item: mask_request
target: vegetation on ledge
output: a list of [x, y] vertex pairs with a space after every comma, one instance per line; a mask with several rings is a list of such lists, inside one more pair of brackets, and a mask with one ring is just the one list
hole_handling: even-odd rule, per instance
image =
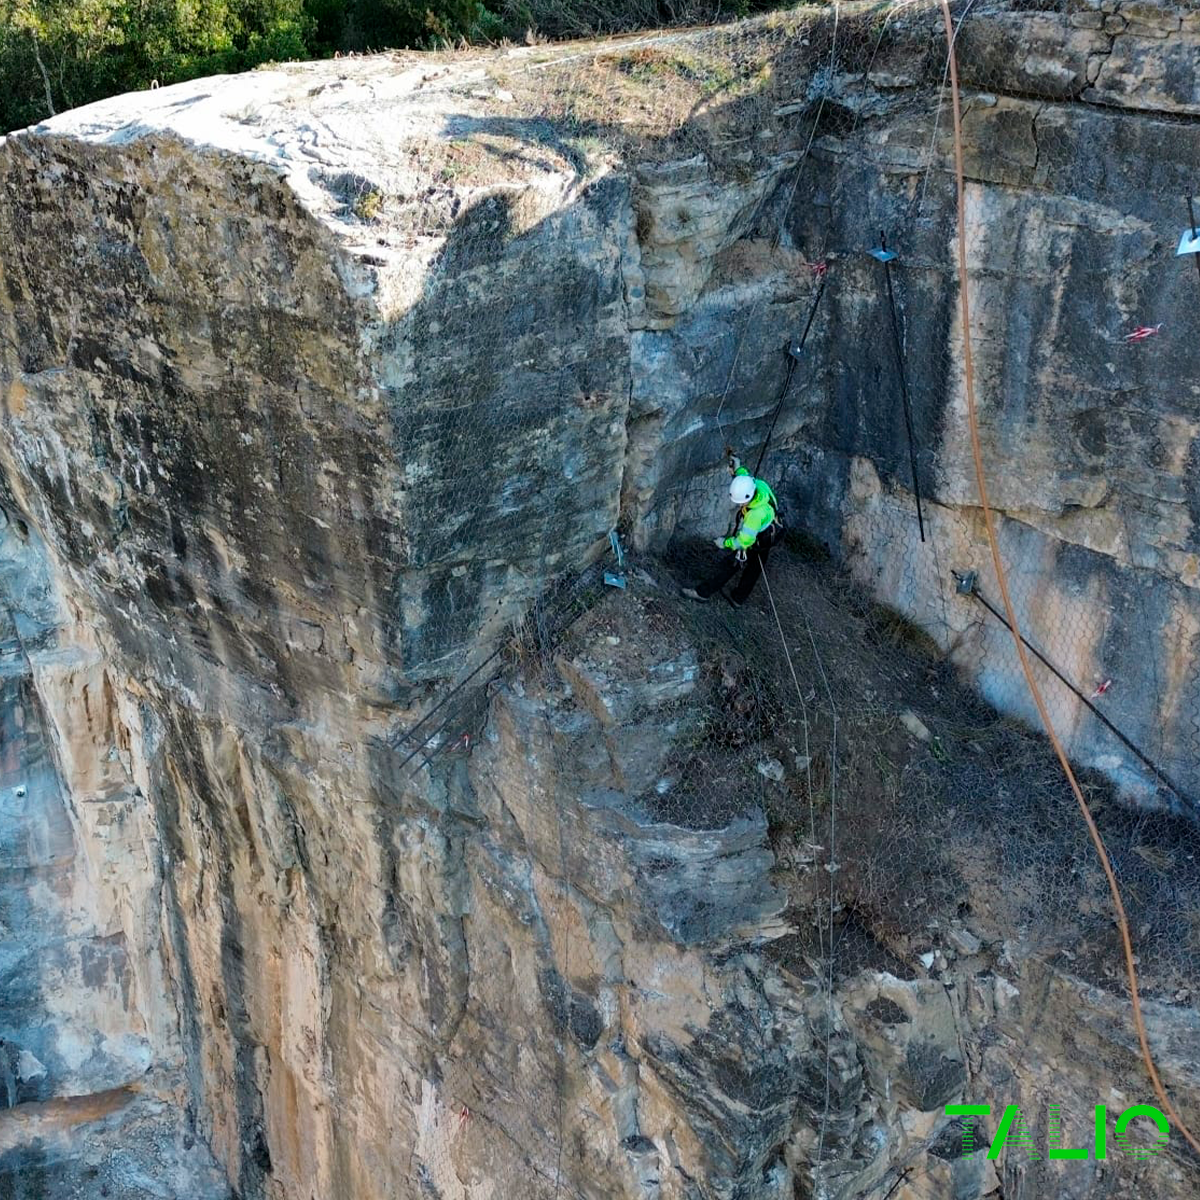
[[214, 74], [243, 71], [268, 62], [310, 59], [389, 48], [429, 48], [455, 43], [571, 37], [649, 27], [726, 20], [779, 6], [778, 0], [283, 0], [0, 0], [0, 131], [16, 130], [67, 109], [123, 92]]

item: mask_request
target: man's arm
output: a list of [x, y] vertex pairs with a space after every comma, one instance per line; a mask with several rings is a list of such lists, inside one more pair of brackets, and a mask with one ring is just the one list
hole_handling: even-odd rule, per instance
[[755, 542], [765, 523], [763, 519], [766, 514], [760, 513], [751, 508], [743, 517], [736, 532], [732, 537], [726, 538], [724, 544], [726, 549], [744, 550], [750, 548]]

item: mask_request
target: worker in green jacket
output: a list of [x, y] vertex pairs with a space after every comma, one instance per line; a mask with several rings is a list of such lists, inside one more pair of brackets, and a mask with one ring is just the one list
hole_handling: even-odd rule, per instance
[[729, 489], [730, 502], [740, 509], [738, 522], [733, 535], [715, 539], [714, 545], [725, 552], [711, 573], [696, 586], [682, 589], [682, 595], [697, 601], [706, 601], [728, 583], [738, 571], [742, 570], [741, 578], [727, 599], [737, 607], [748, 599], [762, 573], [770, 548], [778, 538], [781, 528], [776, 497], [767, 483], [751, 475], [735, 458], [732, 462], [734, 473]]

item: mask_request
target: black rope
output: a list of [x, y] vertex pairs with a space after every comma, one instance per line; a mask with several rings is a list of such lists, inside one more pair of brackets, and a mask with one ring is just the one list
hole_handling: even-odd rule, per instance
[[[491, 676], [477, 689], [473, 691], [452, 709], [450, 713], [433, 732], [426, 737], [421, 744], [397, 769], [398, 771], [450, 726], [459, 720], [472, 702], [478, 702], [489, 686], [503, 674], [503, 669]], [[423, 759], [417, 770], [430, 765], [446, 747], [459, 744], [457, 740], [451, 743], [444, 743], [440, 746], [435, 746]]]
[[[1061, 671], [1022, 634], [1021, 642], [1059, 681], [1063, 683], [1114, 736], [1151, 771], [1158, 781], [1182, 803], [1192, 806], [1195, 802], [1126, 735]], [[967, 593], [980, 602], [1011, 634], [1012, 630], [1004, 614], [995, 607], [978, 589], [977, 584]]]
[[[502, 644], [454, 687], [448, 693], [440, 702], [433, 707], [412, 727], [393, 739], [389, 737], [388, 742], [391, 747], [398, 750], [403, 742], [410, 738], [423, 726], [478, 674], [504, 651], [506, 645]], [[398, 770], [402, 768], [420, 751], [438, 731], [423, 740], [399, 765]]]
[[[906, 377], [900, 330], [890, 266], [890, 261], [884, 260], [883, 265], [887, 290], [894, 347], [907, 435], [909, 457], [921, 542], [925, 541], [922, 503], [918, 477], [914, 430], [910, 398]], [[886, 251], [886, 237], [881, 230], [880, 237], [881, 250]]]
[[[411, 738], [492, 662], [503, 654], [511, 644], [511, 639], [503, 642], [456, 685], [412, 727], [393, 739], [386, 740], [389, 747], [400, 752], [405, 741]], [[443, 721], [421, 739], [395, 768], [398, 774], [448, 727], [457, 720], [465, 708], [505, 672], [502, 668], [492, 674], [453, 707]], [[539, 597], [533, 605], [532, 612], [541, 624], [545, 616], [545, 597]], [[428, 766], [444, 746], [423, 757], [421, 767]], [[586, 576], [589, 568], [585, 567], [573, 581], [575, 585]], [[549, 640], [549, 634], [542, 628], [541, 633], [544, 642]], [[566, 595], [570, 597], [571, 589], [566, 587]]]
[[793, 378], [799, 355], [803, 350], [814, 321], [818, 307], [826, 286], [827, 270], [821, 273], [819, 284], [811, 305], [805, 327], [797, 345], [789, 348], [788, 355], [789, 359], [786, 377], [777, 402], [772, 420], [752, 473], [756, 478], [772, 438], [785, 399]]
[[901, 1172], [889, 1190], [882, 1199], [885, 1200], [890, 1200], [890, 1198], [907, 1179], [911, 1173], [912, 1167], [905, 1167]]
[[[1188, 212], [1192, 238], [1194, 241], [1200, 234], [1198, 233], [1192, 198], [1189, 194], [1185, 199]], [[1200, 253], [1193, 255], [1197, 268], [1198, 274], [1200, 274]]]

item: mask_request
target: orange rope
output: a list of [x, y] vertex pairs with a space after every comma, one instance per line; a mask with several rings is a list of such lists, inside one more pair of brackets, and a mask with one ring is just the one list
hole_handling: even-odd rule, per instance
[[1102, 838], [1057, 733], [1029, 663], [999, 551], [992, 510], [989, 503], [977, 419], [973, 375], [966, 251], [964, 176], [961, 118], [953, 24], [948, 0], [941, 0], [948, 50], [952, 96], [957, 197], [958, 253], [965, 387], [974, 467], [992, 560], [1014, 642], [1032, 698], [1081, 811], [1108, 882], [1123, 947], [1132, 1004], [1133, 1019], [1143, 1059], [1152, 1084], [1164, 1111], [1193, 1149], [1200, 1155], [1200, 1143], [1188, 1128], [1167, 1095], [1156, 1068], [1143, 1019], [1137, 973], [1128, 923], [1120, 889]]

